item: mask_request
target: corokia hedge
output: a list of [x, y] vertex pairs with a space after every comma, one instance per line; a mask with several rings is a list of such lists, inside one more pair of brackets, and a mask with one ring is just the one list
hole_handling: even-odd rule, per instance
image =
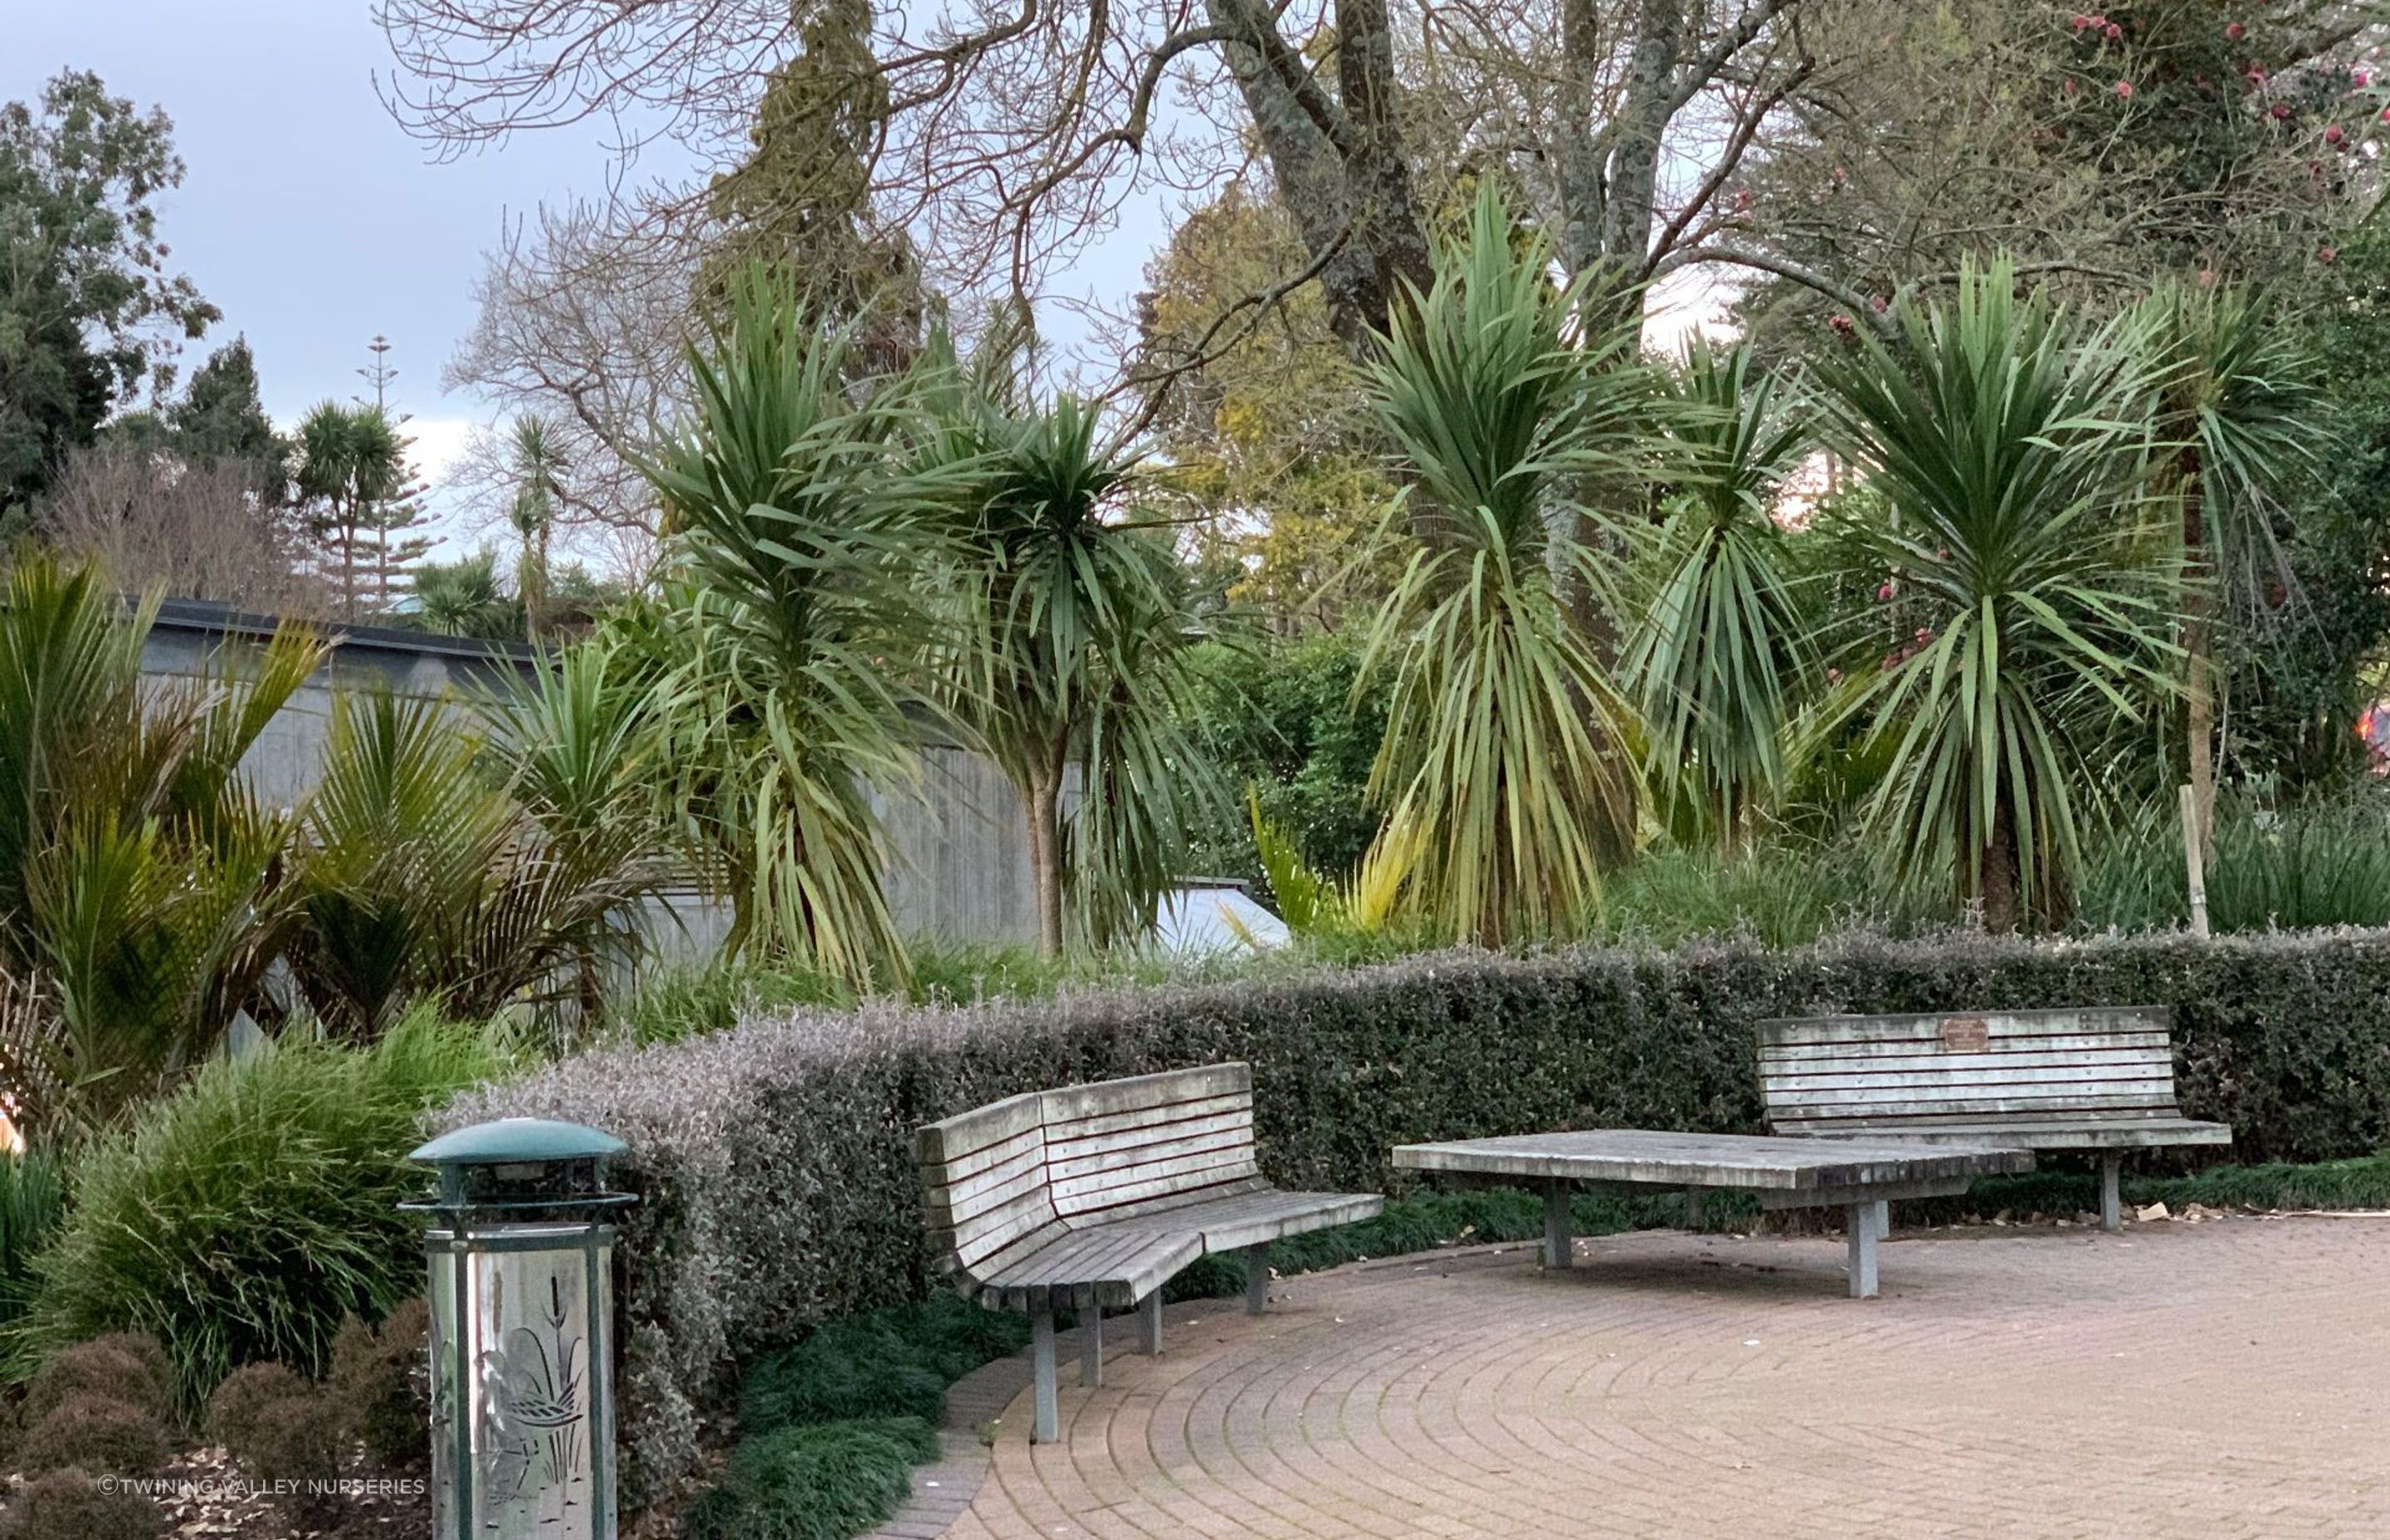
[[1356, 970], [1291, 973], [1225, 984], [925, 1010], [888, 1006], [752, 1020], [713, 1037], [572, 1059], [529, 1079], [469, 1094], [443, 1113], [443, 1126], [509, 1113], [569, 1118], [616, 1132], [632, 1149], [621, 1175], [645, 1198], [623, 1224], [622, 1424], [630, 1495], [660, 1494], [695, 1469], [700, 1421], [720, 1404], [732, 1364], [824, 1318], [906, 1299], [926, 1286], [911, 1130], [920, 1123], [1028, 1088], [1239, 1058], [1254, 1063], [1264, 1166], [1285, 1186], [1344, 1189], [1386, 1187], [1385, 1150], [1403, 1141], [1602, 1124], [1750, 1132], [1759, 1125], [1751, 1023], [1770, 1014], [2157, 1003], [2174, 1007], [2185, 1111], [2236, 1125], [2235, 1159], [2319, 1160], [2376, 1150], [2390, 1132], [2390, 933], [2369, 931], [2197, 941], [2177, 936], [2032, 943], [1970, 937], [1904, 943], [1848, 939], [1780, 953], [1725, 944], [1669, 951], [1580, 950], [1526, 958], [1443, 953]]

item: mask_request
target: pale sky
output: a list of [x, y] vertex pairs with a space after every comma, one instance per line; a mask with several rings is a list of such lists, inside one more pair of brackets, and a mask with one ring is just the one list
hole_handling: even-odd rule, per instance
[[[213, 346], [245, 334], [256, 354], [266, 409], [286, 425], [326, 396], [346, 399], [368, 388], [357, 375], [374, 334], [388, 335], [398, 373], [392, 404], [411, 415], [421, 468], [435, 479], [486, 409], [469, 398], [440, 391], [440, 370], [473, 320], [472, 285], [510, 213], [605, 189], [609, 163], [598, 128], [541, 131], [453, 162], [439, 163], [384, 110], [373, 83], [391, 67], [367, 0], [0, 0], [0, 100], [33, 100], [48, 78], [65, 67], [96, 70], [112, 94], [166, 109], [189, 173], [182, 186], [160, 198], [161, 230], [173, 260], [225, 317], [186, 357], [186, 372]], [[1117, 305], [1137, 286], [1144, 263], [1164, 234], [1162, 212], [1149, 201], [1063, 279], [1077, 296]], [[1047, 337], [1068, 353], [1079, 325], [1054, 314]], [[439, 554], [453, 557], [472, 542], [458, 539]], [[651, 153], [645, 173], [671, 170]]]

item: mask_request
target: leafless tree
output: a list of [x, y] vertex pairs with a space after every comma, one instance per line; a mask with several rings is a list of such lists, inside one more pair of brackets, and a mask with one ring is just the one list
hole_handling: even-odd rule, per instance
[[[1702, 239], [1735, 170], [1777, 109], [1820, 68], [1802, 41], [1801, 14], [1831, 0], [1146, 0], [1060, 6], [1047, 0], [955, 0], [880, 9], [872, 50], [889, 107], [873, 165], [882, 217], [913, 233], [933, 284], [958, 294], [1004, 288], [1026, 297], [1110, 229], [1133, 199], [1208, 189], [1256, 160], [1301, 229], [1306, 263], [1293, 276], [1320, 284], [1339, 334], [1353, 341], [1383, 321], [1403, 283], [1424, 278], [1437, 205], [1420, 181], [1422, 162], [1507, 166], [1536, 191], [1574, 267], [1609, 263], [1641, 277], [1672, 250]], [[597, 114], [641, 123], [727, 165], [769, 69], [786, 54], [799, 21], [785, 0], [384, 0], [379, 14], [400, 68], [390, 103], [415, 131], [454, 149]]]
[[327, 618], [332, 610], [330, 592], [305, 570], [305, 542], [286, 511], [259, 498], [252, 469], [233, 461], [194, 466], [130, 444], [104, 443], [74, 452], [38, 510], [39, 528], [59, 548], [98, 558], [115, 582], [130, 591], [161, 588], [170, 597], [214, 600], [243, 609], [306, 618]]
[[[656, 200], [593, 201], [547, 210], [511, 226], [477, 285], [480, 316], [443, 373], [444, 385], [472, 391], [505, 417], [529, 414], [547, 423], [557, 449], [559, 517], [563, 526], [606, 526], [653, 535], [657, 518], [653, 499], [632, 457], [676, 411], [686, 379], [684, 354], [691, 323], [690, 285], [702, 251], [687, 223]], [[449, 479], [469, 498], [501, 510], [514, 492], [502, 426], [485, 430]]]

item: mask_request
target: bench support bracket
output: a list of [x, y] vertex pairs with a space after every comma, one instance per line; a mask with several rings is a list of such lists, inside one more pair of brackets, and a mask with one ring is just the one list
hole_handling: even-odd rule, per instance
[[2121, 1230], [2121, 1210], [2120, 1181], [2121, 1153], [2108, 1150], [2101, 1155], [2101, 1224], [2102, 1230], [2113, 1233]]
[[1246, 1274], [1246, 1314], [1256, 1316], [1264, 1314], [1269, 1295], [1270, 1275], [1268, 1244], [1265, 1242], [1241, 1249]]
[[1054, 1443], [1059, 1437], [1055, 1328], [1053, 1315], [1049, 1310], [1034, 1313], [1031, 1319], [1034, 1388], [1034, 1415], [1033, 1442]]

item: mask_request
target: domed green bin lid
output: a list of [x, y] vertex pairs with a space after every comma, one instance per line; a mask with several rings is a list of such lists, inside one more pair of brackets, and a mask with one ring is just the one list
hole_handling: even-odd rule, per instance
[[612, 1157], [627, 1150], [624, 1142], [599, 1130], [569, 1122], [527, 1118], [507, 1118], [457, 1129], [424, 1144], [410, 1153], [410, 1161], [440, 1166], [513, 1164]]

